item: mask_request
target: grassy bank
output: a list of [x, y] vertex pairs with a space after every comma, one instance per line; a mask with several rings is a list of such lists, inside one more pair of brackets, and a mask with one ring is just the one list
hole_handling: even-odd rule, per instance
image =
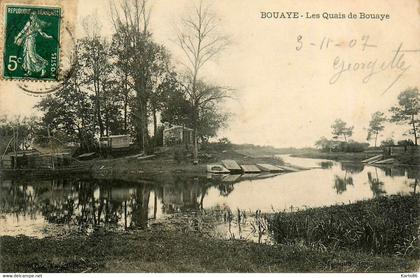
[[373, 156], [372, 154], [368, 153], [361, 152], [357, 153], [332, 152], [331, 153], [316, 151], [313, 151], [309, 152], [303, 152], [298, 154], [294, 154], [290, 156], [297, 157], [309, 158], [320, 159], [324, 159], [342, 161], [349, 161], [360, 162], [363, 160]]
[[[290, 155], [296, 157], [308, 158], [321, 159], [326, 159], [330, 160], [343, 161], [360, 162], [366, 159], [382, 153], [362, 152], [324, 152], [313, 150], [314, 151], [302, 152], [295, 154]], [[394, 164], [399, 165], [420, 165], [420, 158], [419, 154], [415, 153], [403, 153], [397, 154], [392, 156], [395, 160]]]
[[413, 271], [418, 267], [415, 260], [396, 257], [372, 255], [362, 253], [343, 251], [334, 252], [326, 251], [321, 251], [300, 246], [265, 245], [236, 240], [223, 240], [206, 238], [191, 232], [186, 234], [175, 231], [139, 231], [131, 233], [97, 233], [90, 236], [72, 236], [64, 239], [56, 238], [37, 239], [25, 237], [1, 237], [1, 272], [389, 272], [404, 272]]
[[100, 177], [115, 178], [123, 176], [127, 179], [137, 178], [156, 179], [164, 179], [173, 174], [181, 174], [193, 176], [206, 176], [206, 165], [210, 163], [221, 163], [221, 160], [228, 159], [232, 159], [236, 161], [240, 164], [246, 164], [267, 163], [280, 165], [283, 162], [279, 158], [272, 156], [258, 156], [254, 157], [229, 149], [220, 150], [210, 149], [200, 151], [199, 165], [193, 165], [191, 157], [187, 156], [178, 158], [176, 150], [169, 150], [159, 153], [147, 160], [139, 160], [135, 157], [124, 157], [112, 159], [101, 159], [85, 162], [87, 166], [92, 167], [92, 171], [95, 177]]
[[294, 212], [283, 212], [277, 213], [269, 219], [269, 226], [277, 243], [294, 244], [302, 243], [306, 245], [328, 250], [350, 250], [379, 255], [395, 255], [405, 257], [411, 257], [419, 259], [419, 230], [420, 218], [419, 214], [420, 194], [413, 196], [398, 196], [385, 197], [364, 201], [360, 201], [352, 204], [310, 209]]
[[217, 217], [224, 216], [217, 211], [208, 211], [202, 214], [187, 214], [183, 217], [175, 217], [167, 221], [154, 223], [144, 230], [134, 229], [119, 232], [107, 230], [100, 227], [89, 235], [79, 232], [39, 239], [22, 236], [16, 237], [0, 236], [0, 272], [7, 272], [411, 272], [419, 268], [418, 242], [414, 241], [412, 235], [417, 235], [419, 224], [418, 207], [420, 195], [403, 197], [397, 196], [361, 202], [349, 205], [314, 209], [291, 213], [277, 213], [269, 223], [279, 244], [272, 245], [260, 244], [242, 240], [227, 240], [214, 237], [211, 231]]

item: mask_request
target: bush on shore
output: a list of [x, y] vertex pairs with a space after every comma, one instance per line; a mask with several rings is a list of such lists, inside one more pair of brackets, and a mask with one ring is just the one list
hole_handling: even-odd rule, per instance
[[320, 138], [315, 144], [316, 147], [323, 152], [347, 152], [351, 153], [364, 152], [369, 147], [369, 143], [364, 143], [358, 142], [351, 140], [347, 142], [334, 140], [330, 140], [324, 137]]

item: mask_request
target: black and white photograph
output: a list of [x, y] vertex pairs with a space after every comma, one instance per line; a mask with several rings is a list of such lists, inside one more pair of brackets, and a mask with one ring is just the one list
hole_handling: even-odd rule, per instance
[[2, 278], [83, 277], [103, 273], [117, 277], [148, 274], [210, 273], [214, 276], [229, 273], [275, 273], [280, 277], [296, 277], [302, 273], [324, 275], [330, 274], [374, 277], [418, 278], [420, 264], [420, 0], [343, 0], [258, 0], [0, 0], [0, 270]]

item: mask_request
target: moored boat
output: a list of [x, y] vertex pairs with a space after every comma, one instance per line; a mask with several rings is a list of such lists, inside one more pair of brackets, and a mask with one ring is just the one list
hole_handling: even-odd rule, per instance
[[230, 171], [222, 165], [216, 164], [210, 164], [208, 165], [207, 166], [207, 172], [210, 173], [223, 174], [230, 173]]

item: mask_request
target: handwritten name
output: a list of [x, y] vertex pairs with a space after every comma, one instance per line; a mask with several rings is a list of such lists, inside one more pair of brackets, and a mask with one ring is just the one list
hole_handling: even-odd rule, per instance
[[[385, 72], [396, 73], [395, 78], [392, 79], [382, 94], [386, 93], [397, 81], [401, 79], [411, 66], [407, 61], [405, 57], [405, 53], [420, 53], [420, 49], [403, 49], [403, 42], [401, 42], [396, 50], [393, 51], [388, 58], [381, 58], [366, 60], [365, 61], [361, 60], [357, 61], [344, 59], [340, 56], [336, 56], [332, 63], [333, 73], [329, 80], [329, 84], [335, 84], [341, 79], [343, 75], [348, 75], [355, 72], [361, 72], [363, 75], [362, 82], [366, 84], [375, 76]], [[296, 40], [296, 51], [302, 51], [308, 49], [323, 51], [327, 52], [333, 49], [345, 51], [345, 50], [360, 51], [360, 53], [381, 47], [376, 44], [371, 42], [370, 36], [365, 34], [359, 37], [354, 37], [348, 40], [339, 39], [339, 40], [327, 36], [323, 36], [322, 40], [308, 40], [301, 35], [297, 35]]]
[[402, 50], [403, 43], [400, 44], [396, 51], [387, 59], [382, 60], [378, 59], [371, 60], [358, 62], [346, 61], [339, 56], [336, 56], [333, 62], [333, 66], [334, 72], [329, 81], [330, 84], [335, 84], [342, 78], [343, 74], [354, 72], [363, 72], [367, 73], [363, 76], [362, 81], [364, 83], [368, 83], [372, 78], [374, 76], [387, 71], [396, 71], [397, 73], [396, 77], [392, 79], [390, 83], [383, 92], [382, 94], [386, 93], [409, 69], [411, 65], [407, 63], [405, 59], [404, 50]]

